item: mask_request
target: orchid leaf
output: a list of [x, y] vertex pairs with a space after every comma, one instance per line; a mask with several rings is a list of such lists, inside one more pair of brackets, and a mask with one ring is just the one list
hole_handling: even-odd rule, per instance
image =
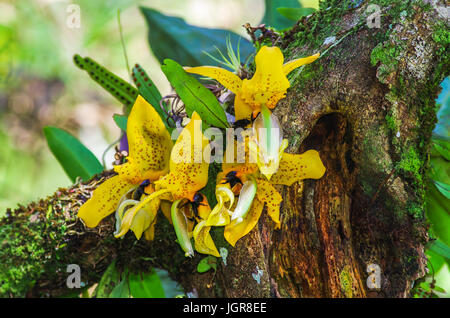
[[434, 183], [430, 182], [427, 185], [426, 208], [427, 216], [432, 226], [432, 232], [445, 244], [450, 246], [450, 200], [443, 195], [437, 188]]
[[138, 90], [126, 81], [114, 74], [89, 57], [82, 57], [77, 54], [74, 57], [74, 63], [81, 69], [86, 71], [92, 79], [100, 85], [121, 103], [126, 106], [126, 113], [129, 113], [138, 95]]
[[130, 272], [129, 278], [130, 294], [135, 298], [165, 298], [166, 296], [160, 279], [156, 272], [152, 269], [149, 273], [131, 274]]
[[201, 260], [200, 261], [197, 266], [197, 270], [199, 273], [203, 273], [209, 271], [210, 269], [217, 270], [217, 258], [213, 256], [209, 255]]
[[79, 140], [64, 130], [56, 127], [46, 126], [48, 127], [44, 127], [44, 133], [47, 140], [48, 146], [67, 174], [74, 183], [78, 177], [81, 177], [83, 181], [87, 181], [94, 175], [103, 171], [103, 166], [91, 151], [84, 146]]
[[118, 283], [109, 296], [109, 298], [130, 298], [130, 293], [128, 277], [126, 277]]
[[116, 261], [114, 260], [108, 267], [103, 274], [99, 283], [96, 289], [96, 294], [94, 295], [98, 298], [108, 298], [114, 289], [116, 284], [119, 280], [120, 279], [120, 275], [116, 267]]
[[439, 239], [433, 241], [429, 248], [429, 250], [430, 250], [438, 254], [448, 260], [450, 260], [450, 247]]
[[167, 58], [161, 68], [171, 84], [175, 89], [177, 93], [185, 104], [186, 111], [189, 117], [195, 111], [199, 114], [203, 122], [216, 127], [225, 128], [229, 127], [224, 109], [221, 106], [217, 99], [212, 92], [205, 87], [197, 80], [186, 72], [181, 65], [174, 61]]

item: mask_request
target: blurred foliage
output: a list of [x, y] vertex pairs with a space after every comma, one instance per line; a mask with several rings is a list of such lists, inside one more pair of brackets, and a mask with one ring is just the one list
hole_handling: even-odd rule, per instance
[[174, 60], [183, 65], [188, 66], [210, 65], [212, 61], [209, 55], [213, 55], [216, 50], [223, 51], [227, 50], [226, 40], [229, 38], [236, 48], [239, 42], [240, 52], [244, 58], [248, 57], [254, 50], [253, 46], [249, 41], [235, 33], [226, 30], [220, 29], [203, 28], [188, 24], [183, 19], [164, 15], [155, 10], [149, 8], [141, 7], [141, 11], [147, 22], [149, 30], [149, 41], [152, 51], [161, 63], [167, 58]]
[[0, 158], [0, 216], [4, 214], [7, 208], [12, 208], [19, 202], [27, 202], [48, 195], [48, 189], [52, 189], [52, 193], [60, 186], [67, 186], [71, 183], [64, 173], [63, 170], [54, 157], [48, 152], [41, 157], [36, 158], [31, 154], [26, 151], [15, 148], [11, 143], [9, 136], [0, 128], [0, 144], [2, 148], [2, 154]]
[[428, 176], [426, 200], [426, 211], [427, 217], [431, 225], [430, 230], [431, 237], [436, 240], [431, 243], [426, 252], [428, 259], [428, 267], [429, 273], [419, 284], [415, 289], [415, 297], [450, 297], [450, 199], [449, 195], [450, 183], [450, 80], [448, 76], [441, 84], [442, 90], [436, 101], [438, 109], [437, 115], [438, 121], [433, 132], [432, 141], [432, 147], [430, 157], [430, 168], [428, 172]]

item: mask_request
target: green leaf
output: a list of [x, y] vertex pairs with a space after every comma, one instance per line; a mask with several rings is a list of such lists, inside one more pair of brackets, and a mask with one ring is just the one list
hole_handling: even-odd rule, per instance
[[249, 41], [235, 33], [226, 30], [205, 28], [195, 26], [187, 24], [183, 19], [164, 15], [155, 10], [149, 8], [141, 7], [140, 9], [146, 19], [149, 30], [148, 40], [152, 50], [157, 59], [162, 63], [164, 59], [169, 58], [175, 60], [184, 66], [188, 66], [211, 65], [212, 61], [204, 52], [214, 55], [216, 54], [216, 47], [222, 52], [227, 52], [226, 40], [228, 36], [235, 47], [239, 41], [240, 45], [241, 60], [245, 60], [245, 58], [255, 51], [253, 46]]
[[125, 132], [126, 132], [127, 126], [127, 121], [128, 119], [125, 115], [115, 114], [113, 115], [113, 119], [119, 128]]
[[438, 286], [434, 286], [433, 291], [433, 292], [444, 293], [445, 295], [446, 291], [444, 289]]
[[311, 8], [292, 8], [280, 7], [276, 9], [278, 13], [290, 20], [297, 22], [302, 16], [306, 16], [316, 11], [315, 9]]
[[431, 245], [429, 246], [429, 250], [449, 260], [450, 260], [450, 247], [440, 240], [438, 239], [434, 241], [433, 241]]
[[439, 271], [442, 267], [443, 265], [447, 263], [445, 258], [443, 257], [439, 254], [433, 251], [429, 248], [427, 249], [426, 250], [426, 254], [429, 264], [427, 264], [430, 273], [435, 273]]
[[448, 199], [450, 199], [450, 185], [437, 181], [434, 181], [435, 184], [438, 190]]
[[169, 132], [170, 134], [173, 129], [167, 122], [168, 114], [161, 108], [160, 103], [162, 97], [159, 91], [153, 82], [142, 67], [137, 63], [133, 68], [132, 72], [133, 76], [133, 80], [138, 88], [139, 93], [146, 101], [150, 103], [159, 115]]
[[128, 278], [125, 274], [124, 277], [122, 281], [121, 280], [112, 291], [110, 295], [109, 294], [109, 298], [130, 298], [130, 291]]
[[77, 177], [81, 177], [83, 181], [87, 181], [94, 175], [103, 171], [103, 167], [93, 153], [89, 150], [76, 138], [64, 130], [58, 128], [56, 127], [48, 126], [43, 128], [48, 145], [50, 149], [65, 171], [71, 180], [75, 182]]
[[298, 8], [302, 8], [298, 0], [265, 0], [265, 14], [261, 22], [262, 23], [266, 24], [266, 26], [272, 27], [279, 30], [288, 28], [294, 25], [293, 21], [281, 15], [276, 9], [281, 7]]
[[444, 243], [450, 247], [450, 200], [440, 193], [436, 186], [432, 182], [428, 182], [427, 187], [426, 206], [426, 210], [428, 218], [432, 225], [431, 228], [432, 232]]
[[185, 105], [186, 112], [190, 117], [195, 110], [198, 113], [204, 122], [213, 126], [223, 128], [229, 127], [224, 109], [221, 106], [214, 94], [191, 75], [184, 71], [183, 67], [173, 60], [166, 59], [161, 67], [162, 70], [182, 100]]
[[450, 161], [450, 143], [449, 138], [442, 136], [437, 135], [433, 135], [432, 140], [433, 144], [433, 148], [432, 151], [434, 155], [441, 155], [442, 157], [448, 161]]
[[166, 296], [160, 279], [156, 272], [152, 269], [149, 273], [131, 274], [129, 276], [130, 291], [131, 295], [135, 298], [165, 298]]
[[76, 66], [85, 71], [89, 74], [89, 76], [106, 90], [121, 103], [126, 106], [126, 113], [129, 113], [138, 95], [138, 90], [123, 79], [117, 76], [95, 61], [88, 57], [84, 58], [77, 54], [73, 58]]
[[438, 181], [442, 183], [449, 184], [450, 184], [450, 166], [449, 161], [445, 160], [442, 156], [434, 157], [436, 156], [431, 156], [431, 166], [428, 172], [429, 177], [434, 181]]
[[120, 277], [119, 273], [116, 268], [115, 263], [116, 265], [116, 261], [113, 261], [108, 267], [103, 274], [101, 279], [96, 289], [96, 297], [99, 298], [108, 298], [109, 296], [112, 292], [117, 282], [119, 281]]
[[217, 269], [217, 259], [213, 256], [208, 256], [200, 260], [200, 261], [197, 266], [197, 270], [199, 273], [203, 273], [209, 271], [211, 268], [215, 270]]

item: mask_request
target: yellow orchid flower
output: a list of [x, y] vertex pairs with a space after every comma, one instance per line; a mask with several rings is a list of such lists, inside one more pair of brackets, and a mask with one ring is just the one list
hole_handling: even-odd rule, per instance
[[130, 219], [130, 212], [123, 216], [123, 212], [127, 206], [134, 205], [139, 202], [140, 196], [152, 196], [153, 188], [150, 183], [158, 179], [169, 171], [169, 159], [173, 144], [169, 133], [155, 109], [143, 98], [143, 97], [138, 96], [127, 121], [127, 135], [129, 146], [129, 155], [126, 163], [113, 167], [117, 175], [102, 183], [93, 193], [92, 197], [79, 208], [78, 215], [88, 227], [96, 227], [101, 220], [115, 211], [120, 211], [118, 218], [120, 222], [124, 220], [129, 222], [129, 226], [134, 232], [138, 240], [144, 231], [147, 239], [151, 238], [156, 214], [158, 207], [152, 206], [146, 206], [136, 211], [136, 217]]
[[[283, 148], [280, 152], [280, 161], [276, 172], [272, 171], [270, 181], [259, 171], [258, 164], [250, 162], [250, 155], [247, 155], [244, 163], [222, 163], [222, 171], [218, 175], [218, 183], [216, 187], [216, 195], [218, 203], [211, 212], [206, 224], [212, 226], [225, 226], [224, 237], [233, 247], [239, 239], [249, 233], [258, 222], [264, 206], [266, 206], [269, 217], [275, 222], [277, 229], [280, 225], [279, 215], [282, 198], [273, 185], [277, 184], [290, 186], [295, 182], [305, 179], [318, 179], [323, 176], [326, 170], [316, 150], [309, 150], [301, 154], [293, 154], [285, 153]], [[238, 141], [229, 147], [237, 147]], [[235, 194], [240, 195], [235, 203]], [[231, 150], [228, 146], [226, 152]], [[225, 154], [225, 158], [230, 157]]]
[[303, 65], [311, 63], [321, 56], [319, 53], [308, 57], [296, 59], [284, 64], [284, 57], [281, 51], [278, 47], [271, 47], [263, 46], [258, 52], [255, 57], [256, 71], [252, 78], [243, 80], [233, 73], [220, 67], [209, 66], [189, 67], [184, 67], [187, 72], [206, 76], [216, 80], [236, 95], [235, 100], [235, 114], [236, 120], [247, 119], [253, 114], [255, 117], [260, 111], [262, 106], [265, 105], [270, 109], [274, 108], [280, 99], [284, 98], [287, 90], [290, 86], [289, 82], [286, 76], [295, 69]]
[[[209, 141], [203, 134], [201, 129], [202, 123], [200, 116], [194, 111], [190, 121], [180, 133], [170, 154], [169, 172], [154, 182], [156, 191], [145, 197], [126, 212], [122, 219], [122, 225], [116, 237], [124, 235], [129, 229], [133, 229], [133, 220], [139, 218], [144, 225], [149, 225], [151, 230], [153, 219], [146, 219], [141, 211], [152, 210], [148, 205], [158, 206], [161, 199], [173, 202], [170, 209], [170, 218], [173, 224], [178, 241], [186, 256], [193, 257], [194, 249], [191, 242], [193, 236], [197, 252], [220, 256], [209, 233], [210, 228], [201, 222], [207, 219], [211, 210], [204, 196], [197, 192], [206, 186], [208, 179], [209, 160], [208, 154]], [[163, 212], [168, 208], [161, 204]], [[197, 224], [194, 229], [194, 222]]]

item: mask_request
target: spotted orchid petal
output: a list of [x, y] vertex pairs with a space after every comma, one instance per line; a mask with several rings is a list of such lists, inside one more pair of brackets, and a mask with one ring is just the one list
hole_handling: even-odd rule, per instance
[[203, 154], [209, 152], [204, 150], [209, 146], [209, 141], [203, 134], [201, 128], [201, 117], [194, 111], [190, 121], [180, 134], [172, 150], [170, 158], [170, 173], [154, 182], [157, 187], [168, 189], [172, 194], [174, 199], [190, 198], [199, 190], [207, 185], [209, 164], [208, 158], [203, 158]]
[[317, 53], [313, 55], [308, 57], [296, 59], [288, 62], [283, 65], [283, 71], [286, 76], [288, 74], [295, 69], [304, 65], [312, 63], [320, 57], [320, 53]]
[[79, 218], [81, 218], [87, 227], [96, 227], [101, 220], [115, 211], [121, 198], [128, 192], [135, 187], [135, 185], [126, 180], [123, 179], [118, 176], [113, 176], [113, 177], [105, 181], [96, 189], [94, 191], [91, 198], [81, 206], [77, 214]]
[[256, 199], [263, 203], [263, 204], [267, 206], [267, 212], [270, 218], [274, 221], [276, 225], [275, 227], [278, 228], [280, 227], [280, 205], [283, 199], [281, 195], [273, 186], [269, 181], [262, 179], [257, 179], [258, 190], [256, 194]]
[[257, 224], [262, 212], [264, 205], [263, 203], [256, 199], [254, 199], [248, 212], [245, 218], [240, 222], [236, 219], [227, 225], [225, 226], [224, 235], [225, 239], [229, 242], [230, 245], [235, 246], [236, 242], [241, 238], [249, 233]]
[[127, 125], [127, 134], [129, 146], [129, 155], [126, 163], [114, 167], [114, 170], [118, 173], [121, 178], [129, 180], [132, 183], [137, 184], [144, 180], [148, 179], [152, 181], [156, 180], [161, 176], [167, 173], [169, 169], [169, 160], [172, 147], [172, 141], [170, 135], [160, 117], [154, 108], [139, 94], [128, 118]]
[[127, 158], [127, 162], [114, 168], [118, 175], [111, 178], [102, 183], [94, 192], [92, 198], [87, 201], [78, 211], [78, 215], [85, 223], [89, 227], [95, 227], [102, 219], [115, 211], [120, 203], [122, 199], [126, 198], [131, 190], [135, 188], [144, 180], [155, 180], [168, 171], [169, 167], [170, 152], [172, 148], [172, 142], [170, 136], [156, 110], [140, 96], [138, 96], [132, 109], [128, 119], [127, 130], [127, 135], [129, 146], [129, 155]]
[[231, 91], [235, 93], [235, 114], [236, 120], [249, 119], [252, 114], [256, 116], [260, 112], [262, 105], [266, 105], [269, 109], [273, 109], [280, 99], [284, 98], [290, 85], [286, 75], [296, 68], [314, 61], [320, 56], [318, 53], [312, 56], [293, 60], [284, 64], [284, 55], [278, 47], [272, 47], [262, 46], [255, 57], [256, 70], [252, 78], [242, 80], [236, 75], [222, 68], [209, 66], [191, 67], [186, 67], [185, 70], [190, 73], [194, 73], [215, 79]]
[[325, 173], [326, 169], [320, 158], [319, 153], [315, 150], [309, 150], [301, 154], [293, 154], [283, 153], [278, 171], [272, 176], [271, 181], [274, 184], [280, 184], [289, 186], [298, 181], [305, 179], [320, 179]]
[[209, 66], [200, 66], [198, 67], [184, 67], [185, 71], [189, 73], [192, 73], [208, 77], [216, 80], [220, 83], [226, 88], [236, 94], [240, 92], [242, 84], [242, 80], [235, 74], [225, 69], [219, 67]]
[[208, 254], [212, 255], [216, 257], [220, 257], [219, 253], [209, 232], [210, 232], [211, 226], [207, 226], [206, 221], [205, 220], [198, 223], [195, 227], [193, 233], [195, 250], [200, 253], [204, 254]]

